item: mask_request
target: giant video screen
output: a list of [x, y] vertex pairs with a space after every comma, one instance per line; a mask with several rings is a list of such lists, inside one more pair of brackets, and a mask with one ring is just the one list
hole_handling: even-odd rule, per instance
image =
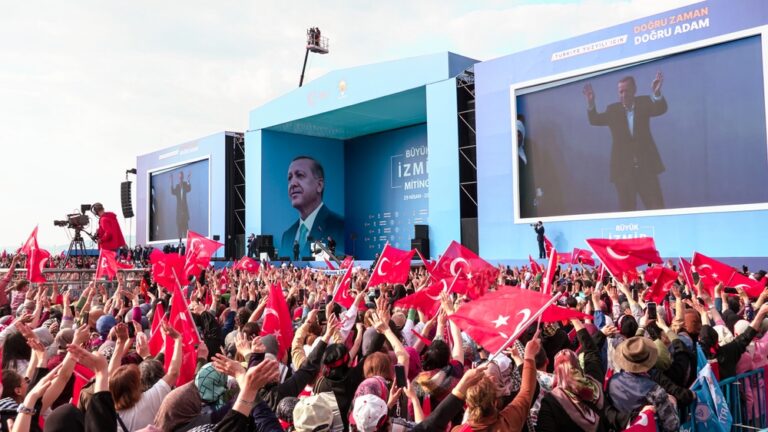
[[181, 239], [186, 239], [188, 229], [204, 236], [209, 236], [210, 204], [210, 188], [209, 159], [204, 159], [155, 171], [149, 173], [149, 242], [177, 242]]
[[514, 88], [513, 127], [517, 129], [517, 137], [513, 138], [516, 172], [515, 200], [519, 222], [619, 215], [629, 212], [652, 215], [747, 209], [768, 204], [768, 160], [762, 44], [759, 35], [671, 54], [666, 56], [525, 88]]

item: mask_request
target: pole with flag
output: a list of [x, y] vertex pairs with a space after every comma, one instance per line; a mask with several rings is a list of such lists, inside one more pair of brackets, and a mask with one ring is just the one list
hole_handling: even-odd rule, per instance
[[534, 321], [540, 321], [540, 317], [548, 307], [556, 302], [562, 294], [558, 293], [547, 301], [548, 302], [535, 313], [529, 317], [529, 319], [520, 324], [517, 329], [497, 351], [490, 357], [488, 361], [491, 362], [502, 352], [514, 342]]

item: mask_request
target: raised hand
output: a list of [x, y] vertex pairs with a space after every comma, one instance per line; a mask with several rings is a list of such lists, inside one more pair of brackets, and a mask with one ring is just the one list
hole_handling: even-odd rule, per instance
[[583, 88], [582, 92], [586, 98], [587, 102], [590, 106], [594, 105], [595, 97], [593, 89], [591, 85], [591, 83], [587, 83]]
[[245, 373], [245, 368], [238, 362], [232, 359], [230, 359], [223, 354], [217, 353], [211, 360], [213, 364], [215, 369], [219, 372], [226, 375], [231, 376], [236, 378]]
[[657, 97], [661, 96], [661, 92], [663, 81], [663, 75], [661, 71], [658, 71], [652, 83], [652, 88], [653, 94]]
[[107, 370], [108, 366], [107, 360], [101, 354], [90, 352], [79, 346], [73, 345], [69, 345], [66, 350], [75, 358], [75, 360], [79, 363], [95, 372]]

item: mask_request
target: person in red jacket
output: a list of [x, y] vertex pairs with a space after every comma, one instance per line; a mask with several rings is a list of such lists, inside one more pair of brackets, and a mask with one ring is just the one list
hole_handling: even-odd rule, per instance
[[93, 204], [91, 210], [99, 219], [99, 227], [96, 235], [99, 248], [114, 251], [126, 244], [126, 243], [120, 228], [115, 213], [109, 212], [105, 212], [103, 205], [97, 202]]

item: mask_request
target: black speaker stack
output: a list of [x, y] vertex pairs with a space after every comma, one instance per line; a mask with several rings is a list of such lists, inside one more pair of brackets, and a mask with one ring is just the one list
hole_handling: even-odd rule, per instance
[[414, 225], [414, 237], [411, 241], [411, 248], [418, 250], [425, 259], [429, 259], [430, 255], [429, 246], [429, 242], [428, 231], [429, 233], [428, 225], [418, 225]]
[[124, 218], [130, 218], [134, 217], [131, 199], [131, 181], [125, 181], [121, 183], [121, 201], [122, 213]]

